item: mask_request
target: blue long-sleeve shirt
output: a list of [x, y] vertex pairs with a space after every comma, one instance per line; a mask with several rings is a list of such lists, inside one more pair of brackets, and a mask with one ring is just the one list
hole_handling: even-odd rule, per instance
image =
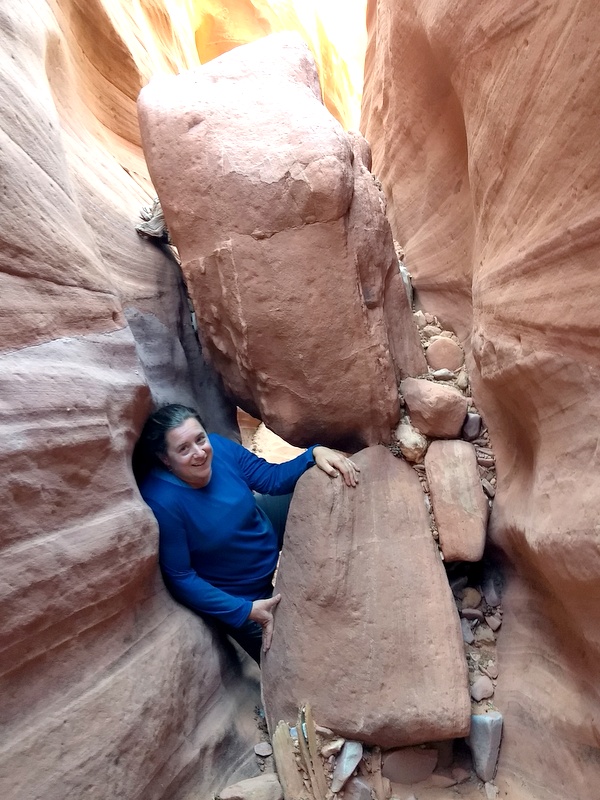
[[204, 488], [194, 488], [166, 470], [154, 469], [140, 487], [142, 496], [153, 512], [159, 524], [159, 560], [164, 579], [175, 598], [196, 612], [212, 616], [234, 627], [240, 627], [249, 616], [253, 600], [260, 599], [268, 593], [278, 557], [277, 537], [268, 518], [255, 502], [253, 491], [274, 495], [291, 493], [297, 480], [314, 462], [312, 447], [300, 456], [282, 464], [270, 464], [239, 445], [216, 434], [210, 434], [209, 439], [213, 448], [212, 477]]

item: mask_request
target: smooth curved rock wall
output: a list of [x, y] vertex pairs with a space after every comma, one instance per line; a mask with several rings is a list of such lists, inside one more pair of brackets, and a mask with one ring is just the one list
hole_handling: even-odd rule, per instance
[[252, 711], [257, 699], [256, 681], [241, 682], [236, 659], [216, 646], [211, 631], [167, 596], [156, 566], [157, 532], [153, 517], [139, 496], [130, 467], [133, 444], [152, 402], [178, 399], [203, 405], [211, 427], [226, 433], [232, 431], [228, 410], [194, 340], [178, 266], [159, 249], [137, 237], [133, 227], [141, 204], [148, 203], [150, 187], [139, 145], [134, 107], [140, 79], [97, 3], [34, 4], [18, 0], [0, 12], [2, 126], [0, 132], [0, 275], [3, 312], [0, 316], [0, 445], [2, 513], [0, 615], [2, 619], [0, 678], [2, 741], [0, 748], [0, 795], [18, 800], [55, 800], [116, 797], [145, 800], [186, 797], [191, 786], [204, 797], [234, 778], [251, 774], [254, 765], [246, 760], [255, 732]]
[[585, 799], [600, 780], [599, 702], [595, 685], [600, 643], [598, 520], [597, 423], [600, 412], [600, 378], [597, 319], [600, 185], [597, 121], [600, 110], [600, 55], [595, 40], [600, 14], [596, 3], [461, 3], [439, 0], [372, 1], [369, 5], [369, 33], [362, 129], [373, 148], [374, 170], [385, 186], [394, 233], [404, 246], [420, 304], [458, 332], [471, 353], [470, 368], [476, 402], [489, 428], [498, 468], [498, 483], [490, 529], [492, 538], [510, 560], [499, 649], [501, 674], [495, 698], [506, 720], [497, 781], [509, 797], [561, 800], [567, 796]]

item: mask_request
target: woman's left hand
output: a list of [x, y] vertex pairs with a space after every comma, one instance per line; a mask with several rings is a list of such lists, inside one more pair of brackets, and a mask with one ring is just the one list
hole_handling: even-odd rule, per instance
[[313, 450], [313, 456], [317, 466], [331, 477], [336, 477], [341, 474], [347, 486], [351, 487], [355, 487], [358, 482], [359, 467], [351, 460], [338, 451], [322, 446], [316, 446]]

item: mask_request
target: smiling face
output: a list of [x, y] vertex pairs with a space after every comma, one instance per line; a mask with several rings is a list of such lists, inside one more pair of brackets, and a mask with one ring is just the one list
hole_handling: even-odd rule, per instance
[[179, 478], [195, 488], [201, 488], [207, 485], [211, 479], [213, 450], [204, 429], [194, 417], [186, 420], [179, 426], [168, 431], [165, 436], [167, 448], [166, 456], [160, 456], [168, 468]]

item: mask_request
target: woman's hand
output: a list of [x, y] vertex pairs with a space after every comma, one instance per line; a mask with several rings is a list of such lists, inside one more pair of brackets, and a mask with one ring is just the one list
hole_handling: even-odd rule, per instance
[[271, 598], [254, 601], [248, 619], [255, 621], [262, 627], [263, 632], [262, 647], [264, 652], [268, 651], [271, 645], [273, 632], [274, 620], [273, 612], [275, 608], [280, 601], [282, 595], [278, 594]]
[[347, 486], [355, 487], [358, 482], [359, 467], [351, 460], [339, 452], [323, 446], [316, 446], [313, 450], [313, 455], [316, 465], [331, 477], [336, 477], [341, 474]]

